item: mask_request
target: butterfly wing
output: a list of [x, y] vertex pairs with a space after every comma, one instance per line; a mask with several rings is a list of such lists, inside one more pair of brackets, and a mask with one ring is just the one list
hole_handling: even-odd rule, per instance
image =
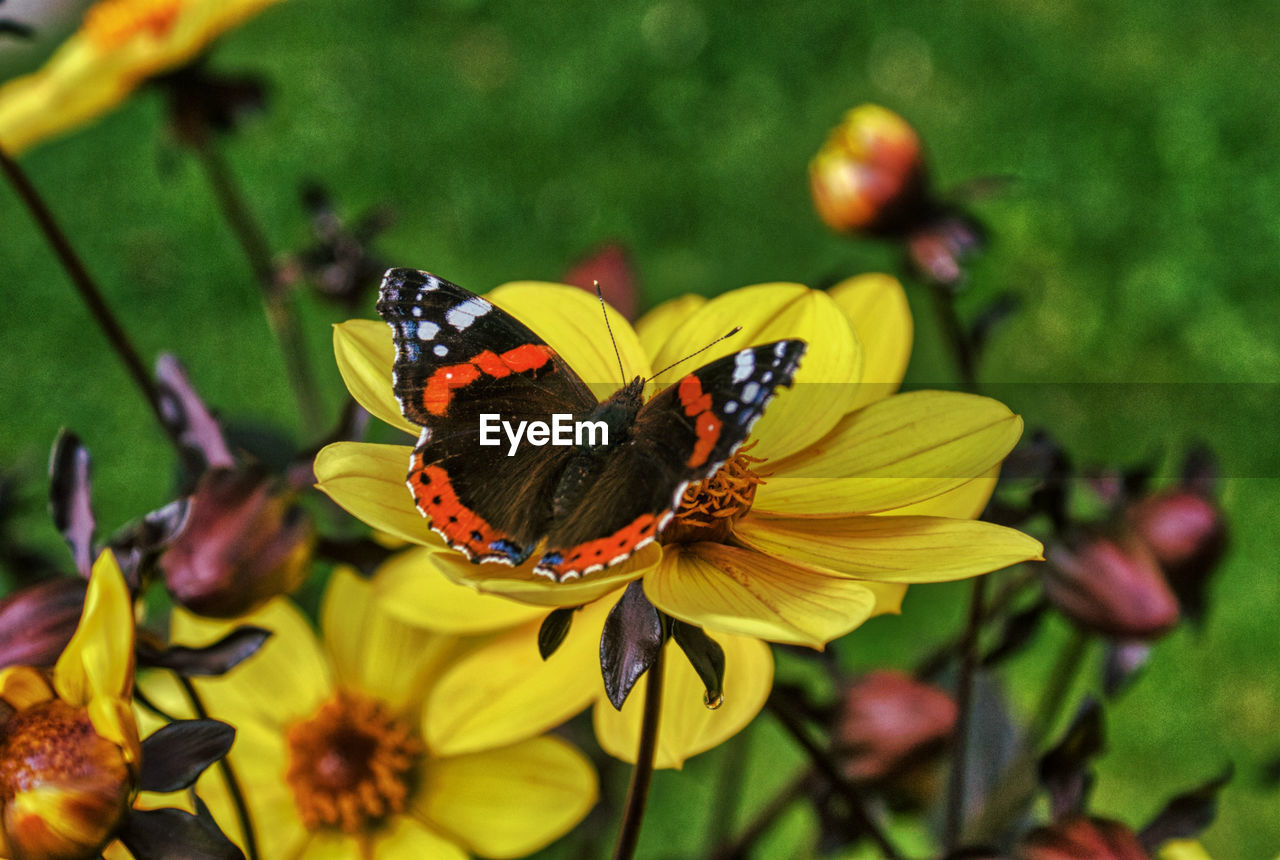
[[790, 386], [807, 345], [801, 340], [785, 340], [741, 350], [700, 367], [657, 395], [640, 410], [630, 437], [621, 444], [611, 446], [598, 460], [581, 493], [551, 527], [546, 550], [534, 570], [557, 580], [572, 578], [617, 563], [656, 538], [678, 504], [687, 483], [708, 478], [746, 441], [752, 428], [778, 389]]
[[423, 428], [410, 463], [407, 483], [418, 508], [448, 544], [475, 562], [494, 561], [515, 565], [525, 560], [550, 526], [553, 487], [570, 452], [562, 447], [511, 446], [499, 428], [482, 435], [482, 415], [518, 423], [523, 420], [549, 420], [554, 413], [585, 414], [598, 405], [586, 385], [543, 340], [509, 314], [479, 296], [430, 273], [409, 269], [390, 269], [384, 276], [376, 309], [392, 329], [395, 346], [393, 389], [405, 417]]

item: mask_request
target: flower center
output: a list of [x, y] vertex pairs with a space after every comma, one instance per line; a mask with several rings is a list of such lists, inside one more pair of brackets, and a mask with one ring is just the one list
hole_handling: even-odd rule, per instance
[[349, 833], [360, 832], [388, 815], [403, 811], [411, 787], [410, 783], [413, 767], [424, 748], [407, 723], [390, 714], [383, 703], [344, 692], [324, 704], [312, 717], [288, 729], [289, 763], [286, 778], [294, 793], [296, 807], [305, 826], [312, 830], [336, 826]]
[[97, 3], [86, 12], [82, 26], [88, 38], [101, 50], [109, 50], [119, 47], [140, 32], [147, 32], [154, 38], [160, 38], [167, 34], [177, 19], [187, 0], [103, 0]]
[[724, 542], [730, 536], [732, 523], [747, 513], [752, 505], [757, 485], [764, 481], [753, 470], [753, 465], [764, 462], [764, 458], [754, 457], [747, 453], [756, 443], [752, 442], [743, 447], [711, 476], [686, 488], [672, 521], [662, 532], [662, 543]]

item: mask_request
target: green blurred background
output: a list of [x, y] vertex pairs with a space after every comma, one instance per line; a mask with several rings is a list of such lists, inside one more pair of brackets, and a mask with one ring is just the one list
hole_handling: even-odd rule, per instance
[[[708, 294], [767, 280], [819, 283], [865, 270], [899, 270], [892, 248], [831, 235], [811, 211], [805, 164], [847, 107], [875, 100], [906, 116], [920, 131], [941, 188], [979, 176], [1012, 175], [1012, 185], [973, 207], [995, 236], [960, 307], [971, 315], [1002, 291], [1016, 292], [1023, 307], [995, 337], [981, 374], [1031, 426], [1049, 426], [1082, 462], [1157, 461], [1167, 475], [1186, 443], [1207, 440], [1222, 458], [1233, 543], [1202, 633], [1180, 629], [1157, 646], [1149, 673], [1108, 712], [1110, 748], [1100, 763], [1094, 810], [1140, 826], [1172, 795], [1237, 764], [1205, 844], [1215, 857], [1273, 857], [1280, 848], [1280, 792], [1265, 782], [1265, 764], [1280, 756], [1280, 599], [1275, 385], [1280, 378], [1280, 171], [1279, 4], [1248, 1], [1176, 8], [1154, 2], [731, 3], [726, 0], [534, 4], [520, 2], [364, 3], [295, 0], [270, 9], [220, 41], [210, 63], [215, 70], [261, 74], [270, 84], [269, 110], [221, 146], [277, 253], [310, 241], [297, 190], [304, 179], [324, 183], [347, 216], [387, 203], [398, 218], [377, 246], [392, 264], [430, 269], [480, 292], [509, 279], [553, 279], [602, 240], [621, 240], [633, 254], [647, 305], [686, 291]], [[232, 421], [267, 422], [296, 439], [314, 439], [320, 428], [302, 428], [251, 277], [196, 162], [166, 132], [161, 94], [146, 89], [94, 126], [37, 147], [22, 159], [148, 361], [162, 349], [179, 354], [206, 400]], [[21, 534], [49, 548], [58, 540], [42, 508], [46, 455], [59, 426], [77, 431], [95, 455], [95, 506], [108, 529], [167, 501], [174, 461], [166, 441], [10, 189], [0, 190], [0, 258], [4, 279], [0, 457], [28, 478]], [[751, 755], [740, 823], [803, 763], [775, 726], [762, 718], [728, 753], [719, 749], [657, 779], [641, 845], [643, 857], [699, 857], [719, 770], [727, 755]], [[905, 665], [961, 624], [964, 586], [914, 588], [901, 618], [876, 619], [840, 645], [850, 666]], [[923, 291], [910, 287], [918, 340], [907, 380], [916, 387], [955, 381]], [[343, 391], [329, 351], [329, 325], [344, 315], [309, 299], [301, 307], [312, 357], [332, 415]], [[1008, 693], [1018, 707], [1029, 708], [1066, 629], [1051, 624], [1033, 652], [1010, 665]], [[798, 807], [763, 846], [761, 856], [804, 856], [814, 825]], [[1143, 398], [1094, 398], [1088, 383], [1148, 382]], [[780, 676], [805, 676], [806, 666], [784, 659]]]

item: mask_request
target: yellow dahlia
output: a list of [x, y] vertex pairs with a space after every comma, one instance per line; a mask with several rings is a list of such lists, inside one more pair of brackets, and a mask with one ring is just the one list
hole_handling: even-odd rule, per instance
[[13, 155], [43, 140], [86, 124], [119, 104], [147, 78], [193, 60], [217, 36], [279, 0], [101, 0], [89, 8], [78, 31], [72, 34], [39, 70], [0, 85], [0, 146]]
[[[571, 745], [554, 737], [529, 737], [529, 728], [519, 725], [475, 739], [464, 729], [450, 736], [453, 748], [437, 745], [439, 721], [451, 715], [436, 709], [438, 687], [469, 642], [408, 625], [389, 614], [375, 596], [379, 586], [342, 569], [333, 574], [322, 607], [320, 641], [303, 615], [283, 597], [234, 622], [219, 622], [180, 613], [174, 616], [173, 640], [189, 644], [213, 642], [234, 625], [249, 623], [274, 632], [260, 652], [223, 677], [195, 681], [210, 715], [235, 725], [238, 735], [228, 758], [244, 791], [262, 858], [467, 857], [515, 857], [534, 851], [571, 829], [596, 802], [596, 778], [590, 763]], [[230, 800], [218, 777], [206, 774], [198, 789], [230, 837], [244, 845]], [[165, 677], [143, 679], [148, 693], [167, 703], [179, 699]], [[499, 616], [487, 624], [501, 625], [506, 601], [492, 601]], [[485, 604], [466, 606], [469, 615], [483, 615]]]

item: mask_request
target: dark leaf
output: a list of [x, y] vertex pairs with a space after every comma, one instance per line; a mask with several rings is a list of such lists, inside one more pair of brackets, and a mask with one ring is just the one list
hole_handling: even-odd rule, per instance
[[34, 29], [27, 25], [11, 19], [0, 19], [0, 35], [4, 35], [29, 40], [34, 38], [35, 34]]
[[1232, 779], [1234, 767], [1229, 764], [1221, 775], [1201, 785], [1172, 799], [1165, 807], [1139, 834], [1139, 839], [1146, 850], [1153, 854], [1161, 845], [1170, 840], [1196, 837], [1214, 821], [1217, 813], [1217, 794]]
[[1032, 638], [1039, 627], [1048, 606], [1047, 602], [1040, 600], [1031, 606], [1008, 617], [1002, 625], [999, 640], [983, 658], [982, 664], [990, 669], [1004, 660], [1020, 651]]
[[710, 708], [717, 708], [723, 700], [723, 679], [725, 667], [725, 655], [722, 647], [714, 640], [709, 637], [702, 628], [674, 619], [671, 621], [673, 637], [691, 663], [705, 687], [704, 702]]
[[538, 635], [538, 646], [541, 657], [545, 661], [559, 648], [570, 630], [574, 614], [578, 607], [559, 608], [550, 613], [541, 624]]
[[172, 646], [159, 651], [140, 638], [138, 642], [138, 661], [140, 666], [166, 668], [188, 677], [220, 676], [257, 652], [272, 634], [270, 630], [252, 626], [240, 626], [213, 644], [200, 647]]
[[54, 523], [69, 545], [77, 571], [85, 578], [89, 576], [93, 561], [93, 540], [95, 522], [90, 500], [91, 462], [89, 453], [74, 433], [64, 430], [59, 433], [52, 450], [50, 462], [50, 507]]
[[0, 667], [15, 665], [53, 666], [71, 638], [80, 620], [87, 582], [79, 577], [61, 576], [56, 578], [24, 587], [0, 599]]
[[1147, 664], [1151, 653], [1151, 645], [1142, 641], [1109, 640], [1106, 646], [1103, 670], [1103, 683], [1105, 696], [1112, 699], [1127, 689], [1135, 681]]
[[1090, 761], [1103, 751], [1105, 744], [1101, 709], [1096, 701], [1090, 699], [1084, 703], [1061, 741], [1041, 759], [1039, 769], [1040, 781], [1050, 795], [1051, 817], [1056, 821], [1066, 816], [1083, 811], [1092, 780], [1089, 765]]
[[195, 466], [196, 473], [208, 468], [233, 466], [235, 462], [219, 424], [213, 417], [191, 384], [184, 368], [175, 356], [163, 352], [156, 361], [156, 373], [162, 413], [166, 422], [177, 437], [186, 454]]
[[108, 543], [119, 563], [131, 589], [137, 590], [143, 578], [149, 575], [156, 560], [187, 525], [190, 509], [190, 499], [181, 498], [124, 527], [111, 537]]
[[122, 827], [119, 836], [136, 860], [244, 860], [244, 853], [222, 833], [202, 803], [197, 799], [199, 814], [195, 815], [178, 809], [131, 810]]
[[180, 791], [193, 785], [203, 771], [228, 753], [235, 738], [235, 729], [226, 723], [209, 719], [172, 721], [148, 737], [142, 744], [142, 760], [139, 786], [144, 790], [158, 792]]
[[614, 707], [620, 710], [636, 681], [653, 664], [665, 639], [660, 612], [647, 600], [640, 580], [635, 580], [627, 588], [622, 597], [609, 613], [604, 625], [600, 645], [602, 675], [607, 695]]

